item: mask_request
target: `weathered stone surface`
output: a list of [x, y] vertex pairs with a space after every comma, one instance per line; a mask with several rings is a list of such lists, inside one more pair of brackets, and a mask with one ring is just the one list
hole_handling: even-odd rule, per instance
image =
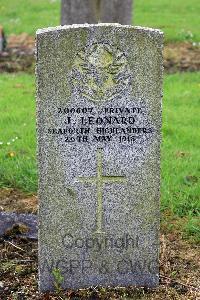
[[40, 216], [39, 227], [39, 252], [40, 290], [44, 291], [53, 289], [54, 283], [52, 273], [56, 268], [63, 275], [63, 288], [80, 288], [93, 285], [114, 286], [123, 286], [132, 285], [153, 287], [158, 284], [158, 255], [160, 164], [160, 147], [162, 80], [162, 33], [158, 30], [114, 24], [101, 24], [97, 25], [87, 25], [61, 26], [37, 31], [37, 120], [38, 142]]
[[132, 23], [133, 2], [133, 0], [107, 0], [101, 0], [101, 5], [100, 18], [101, 22], [108, 23], [119, 23], [123, 25], [131, 25]]
[[7, 236], [14, 235], [28, 238], [37, 240], [38, 236], [37, 221], [37, 216], [32, 214], [21, 214], [4, 212], [0, 212], [0, 236], [7, 235]]
[[91, 0], [62, 0], [61, 9], [61, 25], [76, 24], [82, 24], [86, 23], [93, 24], [97, 23], [100, 21], [106, 23], [118, 23], [127, 25], [132, 24], [132, 16], [133, 0]]
[[79, 24], [90, 23], [90, 24], [94, 23], [98, 23], [99, 17], [99, 0], [62, 0], [61, 5], [61, 23], [62, 25], [75, 24]]

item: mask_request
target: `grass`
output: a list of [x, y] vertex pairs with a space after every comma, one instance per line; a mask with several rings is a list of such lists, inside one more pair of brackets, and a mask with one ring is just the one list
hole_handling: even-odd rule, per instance
[[[165, 33], [166, 41], [194, 41], [198, 42], [200, 40], [199, 33], [199, 21], [200, 1], [198, 0], [150, 0], [136, 0], [134, 4], [134, 24], [139, 25], [158, 28], [162, 29]], [[13, 33], [18, 34], [25, 32], [35, 36], [35, 31], [39, 28], [59, 25], [60, 19], [60, 0], [0, 0], [0, 14], [1, 18], [0, 22], [4, 27], [7, 34]]]
[[[199, 124], [200, 104], [199, 91], [200, 87], [199, 78], [200, 73], [186, 73], [180, 74], [166, 75], [164, 83], [163, 118], [162, 170], [162, 184], [161, 188], [162, 200], [161, 210], [169, 210], [179, 217], [188, 218], [185, 230], [191, 235], [200, 235], [199, 228], [198, 219], [200, 212], [200, 201], [199, 197], [200, 193], [200, 139]], [[18, 74], [14, 75], [6, 74], [0, 76], [1, 93], [0, 100], [0, 187], [15, 187], [30, 193], [37, 192], [37, 171], [35, 157], [36, 142], [35, 139], [35, 122], [34, 75]]]
[[134, 23], [138, 25], [146, 26], [161, 29], [165, 34], [165, 39], [167, 42], [172, 41], [193, 41], [200, 42], [199, 27], [199, 21], [200, 1], [198, 0], [139, 0], [135, 0], [135, 12]]
[[28, 192], [35, 192], [37, 189], [37, 180], [35, 156], [36, 143], [35, 134], [35, 111], [34, 92], [35, 94], [34, 77], [31, 75], [12, 75], [0, 75], [0, 82], [1, 89], [0, 98], [0, 167], [0, 186], [8, 186], [17, 187]]
[[200, 238], [200, 154], [199, 150], [200, 146], [199, 118], [200, 112], [200, 89], [199, 72], [195, 73], [186, 73], [169, 75], [165, 77], [163, 108], [163, 133], [162, 156], [162, 182], [161, 190], [162, 210], [169, 210], [179, 217], [188, 218], [184, 230], [190, 235], [196, 235]]
[[187, 73], [183, 74], [179, 74], [169, 75], [165, 77], [165, 84], [164, 88], [165, 94], [164, 100], [163, 123], [162, 167], [162, 207], [170, 209], [180, 216], [190, 215], [193, 216], [197, 216], [200, 212], [200, 154], [199, 150], [200, 146], [199, 118], [200, 110], [200, 101], [199, 92], [200, 88], [199, 73]]
[[19, 34], [23, 32], [33, 35], [35, 35], [35, 31], [39, 28], [54, 26], [59, 25], [60, 9], [60, 0], [10, 0], [4, 1], [6, 0], [0, 0], [0, 9], [1, 23], [4, 27], [8, 35], [12, 33]]

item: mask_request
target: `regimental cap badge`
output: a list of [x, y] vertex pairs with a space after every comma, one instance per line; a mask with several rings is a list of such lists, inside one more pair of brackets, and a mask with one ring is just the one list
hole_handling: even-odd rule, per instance
[[85, 49], [81, 51], [76, 55], [71, 74], [71, 82], [73, 93], [80, 95], [94, 102], [99, 103], [106, 101], [108, 101], [121, 96], [123, 94], [130, 88], [131, 84], [131, 76], [126, 56], [124, 53], [115, 47], [110, 45], [106, 43], [95, 43]]

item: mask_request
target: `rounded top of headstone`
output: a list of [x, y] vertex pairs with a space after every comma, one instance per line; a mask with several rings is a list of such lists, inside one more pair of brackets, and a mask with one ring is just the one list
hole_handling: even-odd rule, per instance
[[80, 24], [66, 25], [62, 26], [62, 25], [54, 27], [51, 27], [39, 29], [36, 31], [36, 35], [39, 35], [44, 33], [61, 31], [64, 30], [68, 30], [85, 28], [104, 27], [114, 27], [132, 29], [139, 32], [143, 32], [154, 33], [162, 36], [163, 34], [163, 32], [161, 30], [152, 28], [137, 26], [127, 25], [122, 25], [118, 23], [106, 23], [90, 24], [84, 23], [86, 24]]

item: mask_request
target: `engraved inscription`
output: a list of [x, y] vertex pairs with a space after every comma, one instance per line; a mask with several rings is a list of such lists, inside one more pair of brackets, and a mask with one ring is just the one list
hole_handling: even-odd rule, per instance
[[48, 270], [51, 274], [54, 269], [59, 269], [62, 275], [66, 274], [71, 276], [76, 275], [78, 271], [84, 274], [92, 273], [103, 274], [116, 272], [119, 274], [126, 274], [131, 273], [133, 276], [139, 272], [141, 276], [147, 274], [154, 274], [157, 270], [157, 261], [152, 259], [151, 260], [145, 259], [142, 261], [138, 259], [134, 260], [129, 258], [116, 259], [115, 263], [111, 264], [109, 260], [100, 260], [99, 262], [88, 259], [82, 259], [77, 257], [77, 259], [72, 259], [65, 257], [61, 258], [63, 259], [58, 260], [52, 259], [49, 262], [46, 258], [40, 268], [41, 271]]
[[77, 237], [70, 233], [67, 233], [63, 235], [62, 240], [62, 244], [64, 248], [64, 249], [68, 250], [70, 249], [74, 251], [83, 250], [87, 252], [90, 252], [91, 250], [95, 252], [100, 252], [107, 251], [116, 250], [119, 252], [125, 251], [131, 249], [138, 249], [140, 245], [139, 242], [139, 236], [132, 236], [128, 233], [124, 233], [124, 234], [120, 236], [112, 235], [101, 235], [86, 237]]
[[126, 178], [123, 176], [104, 176], [103, 174], [102, 161], [102, 149], [98, 149], [97, 152], [97, 176], [95, 177], [80, 177], [78, 178], [79, 182], [86, 183], [95, 183], [97, 187], [97, 206], [96, 219], [97, 227], [95, 233], [105, 233], [102, 229], [103, 225], [103, 184], [107, 183], [111, 183], [126, 182]]
[[134, 145], [141, 138], [150, 140], [155, 131], [151, 123], [148, 119], [148, 114], [146, 111], [144, 106], [116, 107], [98, 107], [98, 109], [95, 107], [72, 107], [63, 107], [56, 108], [58, 117], [64, 122], [58, 127], [54, 127], [48, 128], [48, 134], [56, 137], [61, 136], [66, 143], [71, 143], [98, 144], [98, 148], [103, 147], [104, 145], [109, 143]]

